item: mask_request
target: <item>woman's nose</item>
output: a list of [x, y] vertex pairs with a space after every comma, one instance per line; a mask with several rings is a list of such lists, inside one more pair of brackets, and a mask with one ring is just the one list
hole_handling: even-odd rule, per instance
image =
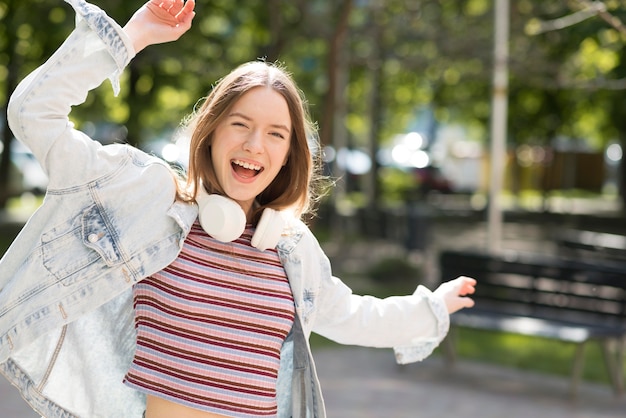
[[244, 143], [244, 150], [253, 153], [258, 153], [262, 152], [263, 148], [262, 143], [262, 135], [260, 131], [255, 130], [250, 133]]

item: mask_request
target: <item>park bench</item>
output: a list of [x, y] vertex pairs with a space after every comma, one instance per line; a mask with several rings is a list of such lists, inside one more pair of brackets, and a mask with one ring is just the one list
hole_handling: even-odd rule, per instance
[[559, 231], [555, 238], [561, 254], [568, 257], [601, 258], [617, 259], [626, 260], [626, 236], [618, 234], [574, 229], [565, 229]]
[[[438, 255], [442, 282], [464, 274], [476, 278], [478, 283], [474, 297], [475, 307], [463, 310], [451, 315], [451, 326], [512, 333], [559, 340], [577, 345], [571, 371], [570, 396], [576, 397], [582, 373], [585, 345], [592, 340], [600, 344], [609, 378], [616, 395], [623, 393], [624, 353], [626, 342], [626, 264], [608, 260], [589, 262], [547, 256], [519, 253], [491, 254], [467, 251], [445, 250]], [[454, 364], [456, 356], [452, 332], [443, 345], [449, 364]]]

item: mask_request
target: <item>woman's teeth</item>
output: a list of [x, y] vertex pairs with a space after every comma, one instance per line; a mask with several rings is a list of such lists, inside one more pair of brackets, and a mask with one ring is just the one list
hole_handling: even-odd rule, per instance
[[260, 171], [262, 167], [257, 165], [251, 164], [250, 163], [237, 160], [234, 160], [233, 163], [234, 164], [250, 170]]

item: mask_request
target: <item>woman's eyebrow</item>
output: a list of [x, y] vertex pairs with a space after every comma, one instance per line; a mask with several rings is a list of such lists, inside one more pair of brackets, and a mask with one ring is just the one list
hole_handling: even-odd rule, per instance
[[272, 124], [270, 126], [276, 129], [280, 129], [285, 131], [285, 132], [289, 133], [291, 132], [289, 128], [285, 125], [281, 124]]

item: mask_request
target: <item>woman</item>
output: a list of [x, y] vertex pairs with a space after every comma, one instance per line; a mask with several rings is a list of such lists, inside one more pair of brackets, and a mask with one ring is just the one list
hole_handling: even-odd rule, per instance
[[160, 160], [125, 145], [102, 146], [74, 128], [67, 118], [71, 107], [83, 102], [88, 92], [109, 76], [117, 93], [119, 76], [132, 57], [148, 45], [176, 40], [190, 28], [194, 13], [194, 0], [149, 0], [122, 29], [101, 10], [80, 0], [66, 0], [78, 13], [77, 27], [54, 55], [20, 84], [11, 98], [8, 118], [15, 136], [29, 146], [51, 178], [46, 199], [0, 261], [0, 369], [35, 410], [45, 416], [82, 417], [171, 417], [260, 416], [325, 417], [324, 405], [307, 338], [313, 331], [341, 343], [394, 348], [398, 362], [419, 361], [430, 354], [447, 333], [450, 313], [473, 304], [474, 279], [462, 277], [443, 284], [433, 293], [420, 286], [413, 295], [380, 299], [355, 295], [331, 273], [329, 262], [308, 228], [299, 219], [309, 209], [315, 170], [307, 142], [308, 119], [296, 86], [282, 69], [263, 63], [249, 63], [236, 69], [217, 84], [191, 123], [190, 167], [185, 182]]

